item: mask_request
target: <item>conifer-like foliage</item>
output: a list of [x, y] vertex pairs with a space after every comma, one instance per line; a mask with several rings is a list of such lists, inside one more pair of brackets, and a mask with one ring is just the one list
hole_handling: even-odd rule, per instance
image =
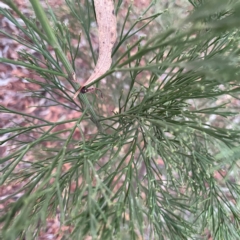
[[[81, 74], [77, 67], [77, 59], [82, 58], [89, 64], [89, 71], [97, 56], [93, 47], [91, 33], [94, 19], [94, 6], [91, 1], [67, 0], [69, 15], [69, 21], [81, 28], [83, 37], [88, 43], [88, 56], [80, 50], [81, 36], [75, 48], [70, 42], [77, 34], [72, 32], [68, 26], [55, 16], [54, 11], [49, 7], [45, 14], [38, 0], [30, 0], [35, 17], [29, 19], [21, 13], [11, 0], [3, 0], [11, 9], [0, 8], [0, 13], [16, 25], [21, 33], [18, 37], [1, 29], [1, 33], [15, 40], [29, 50], [21, 51], [18, 61], [0, 57], [0, 62], [26, 67], [40, 76], [44, 81], [36, 79], [24, 79], [39, 86], [39, 90], [30, 92], [33, 98], [47, 100], [53, 106], [79, 113], [79, 118], [70, 118], [66, 115], [56, 122], [45, 120], [43, 116], [28, 114], [0, 105], [0, 114], [9, 114], [24, 119], [27, 124], [19, 125], [15, 121], [10, 128], [1, 129], [2, 138], [1, 143], [10, 150], [0, 159], [1, 169], [1, 186], [19, 183], [23, 183], [12, 195], [0, 200], [6, 207], [0, 210], [0, 224], [2, 239], [38, 239], [39, 234], [45, 230], [47, 219], [57, 216], [60, 224], [62, 239], [228, 239], [240, 239], [239, 225], [240, 221], [239, 201], [240, 197], [238, 160], [240, 156], [239, 146], [240, 130], [231, 120], [240, 110], [232, 109], [229, 100], [238, 100], [240, 77], [240, 29], [240, 2], [236, 0], [189, 0], [193, 8], [187, 17], [169, 26], [161, 26], [159, 19], [164, 19], [164, 12], [153, 12], [160, 5], [160, 0], [152, 3], [138, 15], [133, 6], [124, 9], [122, 0], [115, 1], [115, 11], [118, 17], [118, 41], [112, 53], [113, 61], [112, 68], [102, 77], [107, 77], [105, 97], [99, 101], [94, 94], [80, 94], [78, 100], [74, 101], [72, 97], [79, 85], [74, 80], [74, 73]], [[217, 121], [208, 120], [213, 116], [225, 123], [220, 126]], [[97, 79], [98, 88], [103, 88], [102, 79]], [[86, 124], [92, 129], [84, 132]], [[57, 128], [65, 124], [69, 128]], [[37, 52], [39, 56], [32, 54], [31, 50]], [[34, 108], [50, 107], [38, 105]], [[113, 107], [115, 111], [104, 111]], [[108, 102], [106, 95], [112, 96]], [[14, 197], [14, 201], [7, 202]]]

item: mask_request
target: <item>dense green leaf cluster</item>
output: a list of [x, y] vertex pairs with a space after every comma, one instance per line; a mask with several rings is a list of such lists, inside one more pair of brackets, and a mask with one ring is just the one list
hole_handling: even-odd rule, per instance
[[[154, 2], [136, 18], [132, 4], [123, 12], [122, 1], [115, 1], [116, 14], [126, 14], [119, 22], [119, 38], [113, 53], [113, 64], [110, 70], [96, 82], [107, 76], [116, 90], [107, 93], [115, 96], [118, 106], [110, 116], [100, 115], [103, 110], [94, 97], [80, 94], [79, 103], [72, 100], [72, 95], [78, 86], [74, 81], [75, 61], [81, 54], [79, 48], [80, 36], [76, 50], [71, 43], [72, 36], [68, 27], [59, 21], [49, 7], [50, 24], [46, 19], [37, 0], [31, 1], [36, 17], [30, 20], [20, 13], [11, 1], [4, 0], [13, 10], [0, 8], [0, 13], [10, 20], [25, 37], [17, 37], [5, 31], [0, 32], [13, 39], [27, 48], [41, 54], [41, 59], [27, 50], [20, 52], [21, 59], [16, 61], [0, 57], [0, 62], [24, 66], [40, 75], [45, 80], [26, 79], [42, 88], [32, 93], [33, 97], [51, 101], [52, 105], [75, 112], [82, 113], [80, 118], [69, 119], [65, 116], [57, 122], [51, 122], [39, 117], [0, 106], [0, 112], [14, 115], [22, 118], [28, 123], [25, 127], [13, 123], [13, 127], [0, 130], [4, 137], [0, 144], [12, 147], [8, 154], [1, 158], [1, 184], [25, 183], [11, 195], [0, 201], [4, 203], [21, 193], [21, 197], [7, 205], [7, 209], [1, 210], [0, 221], [3, 239], [38, 239], [40, 232], [44, 231], [47, 218], [57, 215], [62, 226], [71, 230], [63, 233], [64, 239], [111, 239], [240, 239], [239, 227], [240, 221], [239, 201], [240, 197], [238, 161], [240, 156], [239, 150], [240, 130], [230, 120], [239, 112], [229, 108], [229, 102], [224, 100], [225, 95], [237, 100], [240, 87], [239, 29], [240, 15], [240, 1], [213, 0], [209, 1], [189, 0], [194, 8], [191, 14], [165, 30], [156, 20], [160, 17], [164, 17], [164, 12], [156, 13], [152, 10], [160, 1]], [[90, 36], [91, 23], [94, 19], [93, 5], [88, 2], [66, 0], [72, 17], [82, 28], [89, 46], [92, 62], [96, 59]], [[87, 123], [96, 131], [90, 135], [82, 131], [82, 125]], [[212, 116], [224, 122], [224, 126], [219, 126], [217, 121], [209, 121]], [[23, 20], [24, 25], [20, 24], [14, 16], [13, 11]], [[72, 127], [56, 130], [64, 124], [71, 124]], [[79, 140], [73, 137], [76, 132], [80, 132]], [[71, 59], [70, 65], [66, 56], [68, 52]], [[54, 55], [49, 49], [49, 45], [54, 49]], [[107, 107], [114, 103], [104, 102]], [[21, 164], [28, 167], [19, 168]]]

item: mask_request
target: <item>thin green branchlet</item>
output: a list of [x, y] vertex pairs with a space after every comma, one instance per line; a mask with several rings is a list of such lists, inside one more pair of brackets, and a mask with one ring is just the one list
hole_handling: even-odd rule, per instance
[[[75, 89], [74, 83], [78, 82], [77, 81], [76, 79], [76, 75], [72, 67], [72, 66], [66, 56], [62, 50], [54, 33], [52, 28], [51, 27], [47, 17], [39, 1], [37, 0], [30, 0], [31, 3], [35, 13], [44, 30], [46, 34], [48, 43], [53, 47], [56, 52], [57, 55], [60, 59], [66, 70], [68, 74], [68, 77], [72, 83]], [[101, 132], [102, 132], [102, 128], [97, 116], [97, 115], [94, 110], [87, 98], [81, 94], [80, 99], [84, 104], [89, 111], [91, 118]]]

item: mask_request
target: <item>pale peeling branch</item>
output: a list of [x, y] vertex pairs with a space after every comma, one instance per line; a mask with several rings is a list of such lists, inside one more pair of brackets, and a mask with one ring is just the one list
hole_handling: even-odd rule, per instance
[[93, 73], [84, 84], [84, 85], [80, 87], [74, 95], [73, 98], [74, 100], [83, 88], [91, 83], [108, 71], [112, 64], [112, 60], [111, 56], [112, 50], [117, 38], [117, 26], [116, 17], [114, 11], [114, 5], [112, 0], [94, 0], [95, 9], [98, 27], [99, 49], [99, 54], [97, 63], [94, 69]]

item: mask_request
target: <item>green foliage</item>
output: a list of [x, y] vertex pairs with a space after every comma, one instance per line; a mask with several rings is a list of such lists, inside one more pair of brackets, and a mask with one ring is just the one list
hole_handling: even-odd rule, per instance
[[[1, 30], [0, 31], [26, 47], [39, 53], [42, 57], [38, 58], [28, 51], [21, 52], [21, 58], [17, 61], [1, 58], [0, 62], [21, 65], [33, 70], [45, 80], [26, 79], [42, 88], [32, 93], [32, 97], [50, 100], [53, 105], [81, 113], [81, 118], [68, 119], [66, 115], [57, 122], [50, 122], [42, 118], [0, 106], [0, 113], [14, 114], [28, 122], [27, 126], [21, 126], [16, 123], [13, 127], [0, 130], [5, 138], [0, 143], [11, 148], [11, 152], [1, 158], [1, 183], [5, 185], [21, 182], [25, 183], [9, 197], [0, 201], [4, 203], [21, 192], [21, 196], [2, 210], [0, 219], [3, 239], [36, 239], [40, 232], [45, 230], [47, 218], [58, 215], [62, 227], [69, 227], [70, 232], [63, 233], [63, 239], [86, 239], [90, 236], [94, 239], [207, 239], [207, 235], [215, 239], [240, 239], [239, 225], [240, 221], [239, 202], [240, 197], [238, 164], [240, 132], [238, 127], [226, 121], [238, 113], [228, 107], [227, 102], [216, 103], [226, 95], [236, 100], [239, 92], [239, 39], [240, 5], [239, 1], [214, 0], [210, 1], [192, 1], [191, 5], [195, 7], [191, 14], [184, 19], [166, 29], [157, 23], [156, 19], [163, 13], [153, 13], [154, 3], [137, 17], [131, 4], [123, 19], [119, 21], [119, 38], [113, 53], [113, 65], [105, 75], [115, 87], [113, 94], [119, 107], [109, 116], [97, 116], [96, 112], [104, 112], [93, 96], [89, 103], [87, 95], [80, 94], [79, 103], [72, 100], [72, 96], [77, 87], [71, 75], [76, 66], [75, 62], [82, 49], [74, 49], [71, 43], [72, 36], [67, 26], [60, 22], [49, 7], [50, 25], [46, 20], [34, 19], [29, 20], [20, 15], [25, 25], [20, 24], [9, 9], [0, 9], [0, 13], [18, 27], [24, 37], [17, 37]], [[89, 2], [67, 0], [67, 4], [74, 19], [82, 28], [91, 51], [93, 62], [95, 58], [90, 35], [94, 12]], [[225, 126], [221, 127], [208, 119], [213, 115], [221, 119], [226, 119]], [[96, 133], [90, 135], [84, 133], [81, 126], [87, 122]], [[115, 1], [116, 13], [121, 14], [122, 1]], [[71, 122], [71, 127], [58, 130], [58, 126]], [[12, 1], [4, 1], [16, 12]], [[70, 53], [72, 67], [64, 55]], [[37, 17], [36, 1], [31, 0]], [[74, 138], [76, 131], [80, 132], [79, 141]], [[48, 43], [53, 47], [55, 54], [50, 53]], [[122, 90], [123, 78], [127, 87]], [[107, 107], [114, 103], [104, 102]], [[18, 169], [21, 164], [28, 166]], [[121, 75], [119, 80], [117, 74]]]

